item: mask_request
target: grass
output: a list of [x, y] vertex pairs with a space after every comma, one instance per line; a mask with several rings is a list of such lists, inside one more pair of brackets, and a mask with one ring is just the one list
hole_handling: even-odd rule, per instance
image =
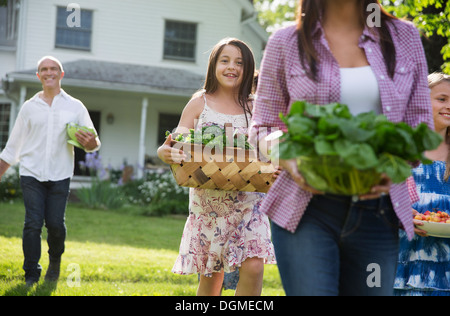
[[[174, 275], [170, 270], [178, 254], [178, 248], [186, 217], [147, 217], [136, 215], [133, 209], [114, 211], [104, 211], [84, 209], [73, 204], [69, 205], [66, 214], [66, 223], [68, 231], [66, 242], [66, 249], [63, 257], [60, 280], [57, 284], [48, 284], [42, 280], [48, 265], [46, 230], [43, 228], [41, 265], [43, 269], [40, 283], [30, 288], [25, 286], [22, 267], [23, 261], [21, 239], [24, 215], [24, 207], [20, 201], [13, 204], [0, 204], [0, 296], [177, 296], [194, 296], [198, 285], [197, 275], [185, 276]], [[276, 265], [265, 265], [263, 295], [270, 296], [284, 295]], [[224, 291], [223, 295], [235, 295], [233, 290]]]

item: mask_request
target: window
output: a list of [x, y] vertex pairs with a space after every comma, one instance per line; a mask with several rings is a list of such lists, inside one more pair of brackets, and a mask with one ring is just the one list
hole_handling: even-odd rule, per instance
[[195, 62], [195, 58], [197, 31], [197, 24], [193, 23], [189, 23], [173, 21], [166, 21], [165, 27], [164, 44], [164, 59], [178, 60]]
[[7, 103], [0, 103], [0, 150], [1, 152], [6, 145], [9, 135], [10, 120], [11, 104]]
[[159, 119], [158, 140], [158, 144], [160, 144], [164, 143], [165, 139], [165, 135], [166, 131], [170, 131], [172, 133], [174, 130], [178, 125], [181, 115], [179, 114], [166, 114], [160, 113], [159, 115]]
[[80, 10], [80, 25], [78, 26], [68, 25], [67, 21], [72, 12], [65, 7], [57, 7], [57, 17], [56, 32], [55, 47], [66, 48], [90, 51], [91, 49], [92, 20], [93, 16], [93, 12], [89, 10]]
[[4, 2], [6, 5], [0, 7], [0, 46], [14, 47], [16, 46], [18, 25], [19, 6], [18, 0], [9, 0], [5, 1], [1, 1], [0, 4]]

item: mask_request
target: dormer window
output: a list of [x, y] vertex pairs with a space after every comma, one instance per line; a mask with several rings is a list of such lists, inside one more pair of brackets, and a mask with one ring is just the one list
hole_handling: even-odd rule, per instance
[[79, 17], [79, 23], [68, 23], [68, 20], [73, 12], [65, 7], [57, 7], [57, 17], [56, 32], [55, 47], [91, 51], [91, 43], [93, 19], [93, 11], [89, 10], [81, 9]]
[[197, 34], [197, 24], [193, 23], [182, 22], [174, 21], [167, 20], [165, 24], [164, 43], [164, 59], [177, 60], [195, 62], [196, 58]]

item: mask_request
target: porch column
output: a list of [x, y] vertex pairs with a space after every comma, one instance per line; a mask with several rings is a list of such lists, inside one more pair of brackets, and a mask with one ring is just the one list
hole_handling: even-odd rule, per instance
[[147, 119], [148, 98], [144, 97], [142, 101], [141, 118], [140, 134], [139, 143], [138, 164], [137, 174], [138, 178], [142, 178], [144, 176], [145, 158], [145, 138]]
[[18, 104], [19, 108], [25, 103], [26, 100], [27, 88], [27, 87], [23, 85], [21, 85], [20, 88], [20, 93], [19, 106]]
[[20, 86], [20, 92], [19, 99], [18, 103], [16, 98], [12, 99], [15, 100], [11, 106], [10, 121], [10, 127], [9, 134], [10, 134], [12, 130], [16, 120], [21, 107], [25, 103], [26, 99], [27, 87], [23, 85]]

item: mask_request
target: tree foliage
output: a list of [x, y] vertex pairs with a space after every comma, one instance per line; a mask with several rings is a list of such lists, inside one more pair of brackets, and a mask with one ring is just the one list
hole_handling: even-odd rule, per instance
[[[398, 17], [410, 19], [422, 33], [425, 48], [430, 69], [441, 68], [445, 73], [450, 73], [450, 1], [446, 0], [383, 0], [382, 4], [387, 11]], [[270, 33], [283, 26], [291, 22], [295, 21], [295, 14], [298, 0], [254, 0], [255, 7], [258, 12], [259, 20], [261, 24]], [[436, 55], [440, 55], [437, 61]], [[435, 66], [436, 61], [439, 65]]]
[[295, 14], [298, 2], [298, 0], [255, 0], [254, 2], [255, 8], [258, 13], [258, 18], [261, 25], [270, 33], [283, 26], [291, 22], [295, 21]]
[[445, 72], [450, 74], [450, 2], [446, 0], [386, 0], [382, 2], [387, 10], [398, 17], [406, 17], [414, 22], [418, 29], [422, 32], [423, 36], [426, 40], [424, 44], [426, 49], [428, 48], [427, 57], [433, 56], [434, 50], [439, 50], [444, 62], [440, 68]]

